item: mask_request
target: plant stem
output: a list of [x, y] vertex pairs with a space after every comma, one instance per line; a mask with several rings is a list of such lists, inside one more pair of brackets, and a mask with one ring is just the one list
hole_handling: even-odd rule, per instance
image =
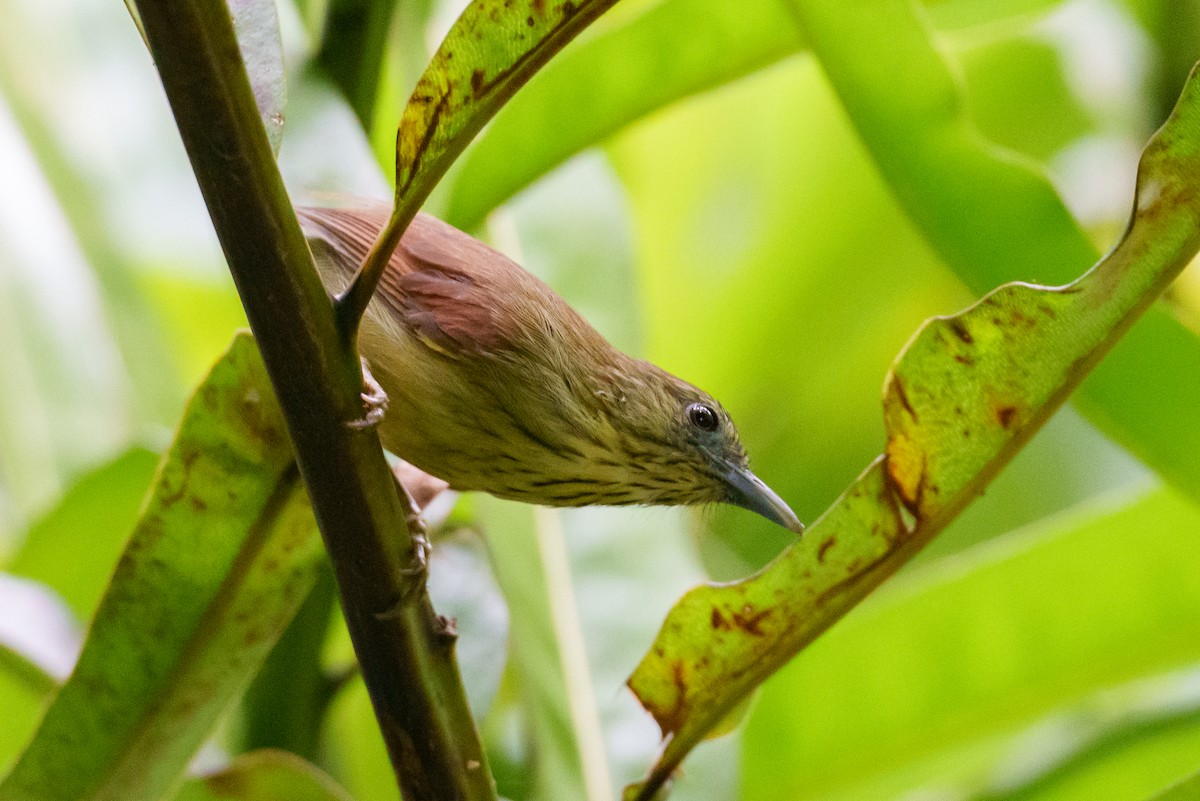
[[411, 536], [405, 536], [405, 513], [375, 431], [347, 426], [363, 416], [361, 370], [351, 340], [339, 335], [329, 297], [321, 285], [277, 169], [257, 111], [225, 4], [182, 0], [138, 0], [138, 10], [169, 101], [273, 385], [281, 403], [300, 468], [334, 567], [347, 623], [382, 732], [405, 800], [496, 798], [443, 621], [436, 616], [421, 582], [408, 572], [416, 552]]

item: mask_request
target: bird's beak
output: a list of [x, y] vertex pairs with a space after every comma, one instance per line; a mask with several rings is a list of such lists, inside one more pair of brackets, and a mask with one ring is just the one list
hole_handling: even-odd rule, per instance
[[729, 502], [754, 512], [798, 534], [803, 533], [804, 527], [790, 507], [772, 490], [745, 467], [728, 464], [725, 474], [725, 481], [730, 490]]

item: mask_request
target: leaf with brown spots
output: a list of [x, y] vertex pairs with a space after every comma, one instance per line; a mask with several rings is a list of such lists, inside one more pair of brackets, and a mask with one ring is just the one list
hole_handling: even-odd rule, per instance
[[343, 313], [353, 320], [360, 319], [399, 241], [438, 181], [466, 146], [512, 95], [532, 77], [550, 58], [617, 1], [606, 0], [473, 0], [454, 24], [421, 77], [404, 110], [397, 133], [394, 209], [358, 276], [343, 298]]
[[1117, 248], [1079, 279], [1058, 289], [1016, 283], [1001, 287], [959, 315], [932, 319], [922, 326], [892, 367], [885, 388], [886, 451], [801, 539], [758, 575], [740, 582], [691, 590], [671, 610], [655, 643], [628, 683], [659, 723], [668, 744], [645, 782], [630, 789], [627, 798], [648, 800], [663, 785], [693, 746], [744, 697], [906, 562], [976, 497], [1200, 250], [1200, 194], [1193, 191], [1194, 176], [1200, 175], [1200, 80], [1194, 71], [1172, 116], [1142, 154], [1132, 220]]
[[283, 420], [252, 337], [243, 333], [193, 396], [94, 619], [75, 670], [53, 702], [35, 736], [0, 789], [2, 799], [159, 799], [172, 787], [223, 712], [251, 678], [315, 581], [322, 551], [313, 516], [297, 474]]
[[617, 1], [613, 0], [473, 0], [455, 23], [420, 79], [404, 111], [397, 135], [396, 178], [396, 204], [398, 215], [410, 220], [448, 167], [480, 129], [512, 95], [558, 51]]

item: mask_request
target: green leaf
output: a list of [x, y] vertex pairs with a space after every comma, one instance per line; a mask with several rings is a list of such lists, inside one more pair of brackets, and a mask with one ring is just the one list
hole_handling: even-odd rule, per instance
[[[398, 29], [407, 33], [412, 29], [393, 26], [398, 4], [395, 0], [331, 0], [324, 9], [324, 24], [316, 60], [340, 91], [358, 118], [360, 125], [369, 133], [372, 127], [381, 76], [390, 33]], [[428, 53], [422, 47], [419, 54], [423, 57]]]
[[[669, 742], [638, 798], [654, 792], [702, 736], [742, 698], [897, 569], [953, 519], [1030, 438], [1200, 248], [1200, 203], [1189, 182], [1200, 169], [1200, 79], [1192, 75], [1172, 117], [1146, 147], [1141, 161], [1134, 215], [1123, 239], [1107, 257], [1076, 282], [1058, 289], [1018, 284], [1003, 286], [960, 315], [926, 322], [889, 372], [884, 403], [888, 455], [874, 463], [810, 531], [765, 571], [740, 583], [695, 588], [671, 611], [654, 646], [630, 678], [630, 686], [656, 718]], [[910, 525], [897, 506], [902, 503], [914, 519]]]
[[301, 801], [351, 801], [351, 796], [319, 768], [292, 753], [276, 750], [259, 750], [238, 756], [227, 768], [203, 777], [189, 780], [175, 797], [175, 801]]
[[397, 136], [396, 179], [397, 213], [407, 224], [454, 159], [497, 110], [550, 58], [616, 1], [612, 0], [473, 0], [451, 29], [416, 86], [402, 116]]
[[[972, 122], [958, 79], [924, 23], [905, 0], [876, 0], [847, 9], [845, 4], [828, 0], [791, 0], [813, 49], [855, 126], [902, 206], [951, 268], [977, 293], [1014, 278], [1047, 283], [1067, 280], [1099, 255], [1037, 166], [984, 140]], [[1183, 489], [1200, 498], [1200, 428], [1194, 425], [1194, 410], [1200, 407], [1200, 383], [1189, 378], [1200, 372], [1200, 340], [1164, 309], [1155, 308], [1105, 364], [1085, 383], [1077, 399], [1078, 408], [1103, 431]]]
[[320, 752], [322, 729], [329, 703], [337, 687], [336, 680], [326, 672], [321, 658], [333, 616], [340, 614], [336, 604], [337, 589], [331, 566], [327, 564], [322, 567], [315, 585], [277, 642], [243, 696], [241, 705], [242, 719], [238, 750], [276, 749], [290, 752], [305, 759], [316, 760]]
[[0, 622], [0, 672], [15, 678], [32, 694], [46, 698], [55, 690], [70, 671], [77, 657], [81, 638], [74, 618], [54, 593], [38, 583], [0, 573], [0, 608], [6, 611]]
[[0, 774], [6, 773], [30, 738], [45, 707], [47, 698], [44, 690], [32, 688], [28, 682], [11, 674], [0, 672], [0, 719], [5, 722], [0, 728]]
[[142, 502], [154, 476], [158, 456], [142, 448], [134, 448], [83, 476], [70, 488], [55, 507], [31, 527], [24, 541], [7, 568], [9, 572], [45, 583], [57, 592], [81, 621], [91, 617], [138, 517]]
[[591, 801], [606, 801], [612, 797], [605, 749], [599, 722], [562, 535], [560, 512], [481, 497], [479, 513], [493, 534], [487, 538], [496, 575], [510, 610], [511, 664], [515, 669], [538, 757], [534, 797], [546, 799], [569, 797]]
[[1200, 798], [1200, 772], [1159, 793], [1155, 794], [1149, 801], [1195, 801]]
[[399, 795], [395, 777], [366, 688], [360, 676], [355, 676], [334, 698], [327, 717], [327, 736], [326, 744], [332, 759], [332, 769], [339, 782], [359, 801], [398, 801]]
[[[954, 558], [901, 578], [845, 619], [765, 685], [745, 732], [744, 793], [753, 801], [900, 796], [917, 785], [973, 780], [981, 762], [989, 766], [1008, 751], [1009, 732], [1028, 726], [1111, 687], [1200, 660], [1200, 641], [1194, 634], [1200, 610], [1200, 587], [1191, 576], [1192, 557], [1200, 558], [1200, 509], [1176, 492], [1157, 491], [1126, 504], [1078, 510], [971, 549]], [[1092, 708], [1114, 710], [1112, 699], [1097, 699]], [[790, 755], [785, 765], [776, 758], [779, 752]], [[969, 756], [984, 747], [983, 759]]]
[[[531, 80], [527, 89], [508, 102], [448, 177], [442, 213], [447, 221], [468, 230], [478, 225], [488, 212], [570, 157], [650, 113], [682, 99], [738, 79], [804, 50], [805, 43], [785, 5], [773, 0], [728, 3], [721, 0], [669, 0], [647, 6], [644, 12], [568, 49]], [[1047, 1], [947, 0], [927, 3], [935, 21], [952, 26], [983, 25], [1008, 16], [1042, 10], [1055, 4]], [[663, 47], [669, 41], [686, 42], [687, 47]]]
[[0, 788], [0, 799], [157, 799], [170, 788], [229, 703], [243, 689], [312, 586], [323, 550], [294, 463], [284, 425], [253, 340], [243, 333], [193, 396], [172, 446], [160, 468], [146, 506], [96, 614], [76, 670], [55, 699], [30, 745]]
[[363, 313], [389, 259], [404, 232], [446, 170], [489, 119], [550, 58], [616, 1], [606, 0], [473, 0], [449, 31], [416, 86], [404, 110], [396, 140], [395, 201], [391, 216], [361, 268], [364, 279], [353, 282], [342, 299], [342, 314], [356, 318]]
[[[619, 27], [607, 31], [564, 52], [531, 81], [529, 87], [506, 104], [452, 174], [443, 216], [455, 225], [468, 229], [478, 225], [487, 213], [548, 170], [642, 116], [669, 103], [746, 75], [801, 49], [802, 42], [783, 5], [775, 0], [756, 0], [733, 4], [716, 0], [667, 0]], [[663, 47], [666, 41], [687, 41], [687, 47]]]

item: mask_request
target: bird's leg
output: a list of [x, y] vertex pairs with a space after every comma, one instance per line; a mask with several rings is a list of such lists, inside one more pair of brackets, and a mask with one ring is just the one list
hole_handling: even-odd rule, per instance
[[356, 430], [370, 428], [381, 422], [386, 412], [388, 401], [388, 396], [381, 386], [373, 377], [366, 359], [361, 357], [361, 362], [364, 385], [364, 391], [359, 394], [364, 404], [365, 413], [363, 418], [350, 421], [346, 424], [351, 428]]
[[425, 590], [428, 577], [428, 564], [431, 553], [431, 547], [425, 522], [421, 515], [421, 510], [397, 472], [392, 472], [404, 510], [406, 523], [413, 543], [413, 555], [409, 566], [400, 570], [404, 580], [399, 598], [391, 608], [375, 615], [382, 620], [396, 617]]

